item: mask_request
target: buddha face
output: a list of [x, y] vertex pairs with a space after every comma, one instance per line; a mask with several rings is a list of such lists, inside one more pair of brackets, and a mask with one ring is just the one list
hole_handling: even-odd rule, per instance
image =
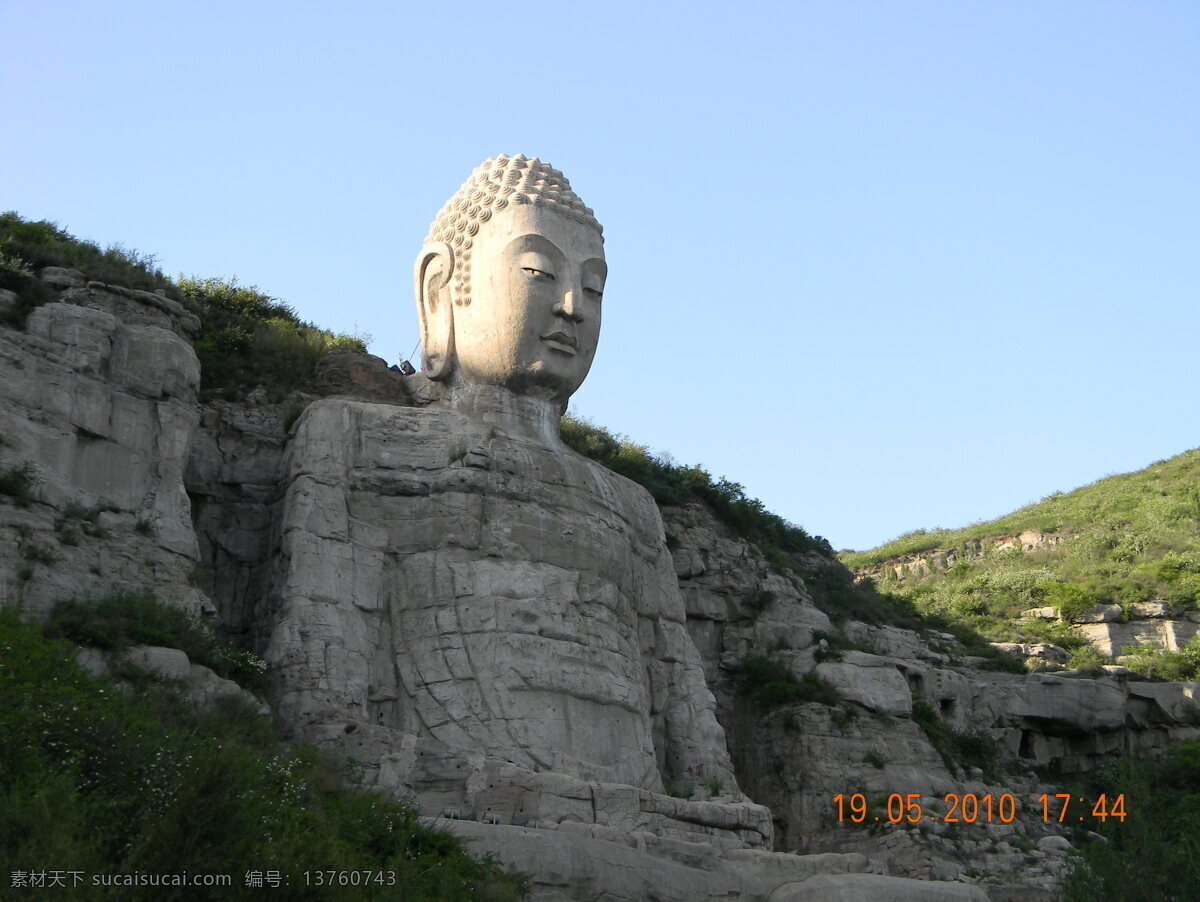
[[543, 206], [514, 204], [481, 226], [470, 250], [471, 302], [453, 308], [453, 344], [458, 378], [465, 382], [500, 385], [520, 394], [538, 395], [563, 402], [580, 387], [590, 368], [597, 345], [601, 319], [601, 301], [607, 272], [601, 236], [596, 228]]

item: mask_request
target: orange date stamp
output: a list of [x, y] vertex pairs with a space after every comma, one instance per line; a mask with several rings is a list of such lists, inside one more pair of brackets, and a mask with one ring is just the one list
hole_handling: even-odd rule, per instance
[[[840, 794], [833, 796], [838, 823], [921, 823], [1010, 824], [1016, 820], [1021, 806], [1013, 793], [947, 793], [941, 798], [946, 811], [942, 813], [926, 809], [921, 803], [923, 796], [919, 793], [891, 793], [886, 796], [886, 802], [870, 801], [864, 793]], [[1111, 818], [1122, 821], [1126, 818], [1124, 793], [1111, 796], [1103, 793], [1093, 800], [1067, 793], [1043, 794], [1034, 799], [1034, 811], [1039, 805], [1043, 822], [1071, 823], [1091, 819], [1104, 822]]]

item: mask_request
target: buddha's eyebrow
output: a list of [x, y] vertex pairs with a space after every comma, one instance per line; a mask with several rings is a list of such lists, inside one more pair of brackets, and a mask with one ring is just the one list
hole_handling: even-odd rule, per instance
[[560, 248], [544, 236], [534, 233], [529, 233], [515, 238], [507, 247], [512, 252], [523, 252], [530, 251], [548, 254], [560, 262], [565, 256]]

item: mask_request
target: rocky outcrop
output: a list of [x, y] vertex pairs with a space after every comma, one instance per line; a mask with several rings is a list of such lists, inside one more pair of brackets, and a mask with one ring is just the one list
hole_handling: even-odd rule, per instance
[[[1200, 622], [1191, 618], [1173, 619], [1164, 616], [1151, 619], [1136, 618], [1124, 622], [1114, 621], [1077, 625], [1076, 630], [1105, 655], [1116, 657], [1121, 655], [1125, 647], [1136, 645], [1149, 645], [1168, 650], [1177, 650], [1200, 631]], [[1186, 612], [1193, 615], [1200, 612]]]
[[[1115, 674], [1101, 679], [979, 670], [952, 635], [852, 622], [836, 624], [815, 606], [802, 578], [772, 572], [757, 549], [731, 534], [703, 506], [663, 509], [690, 626], [717, 698], [739, 778], [750, 797], [770, 807], [775, 819], [776, 848], [798, 853], [861, 851], [880, 862], [891, 875], [940, 880], [962, 879], [967, 861], [999, 899], [1007, 885], [1019, 886], [1027, 898], [1050, 898], [1067, 863], [1062, 849], [1027, 854], [1024, 847], [1054, 833], [1056, 826], [1043, 824], [1035, 800], [1040, 793], [1057, 791], [1047, 780], [1074, 778], [1133, 748], [1152, 754], [1181, 739], [1200, 734], [1200, 714], [1192, 684], [1144, 683]], [[879, 801], [894, 793], [918, 793], [924, 810], [945, 813], [945, 794], [1015, 794], [1026, 808], [1014, 824], [978, 824], [957, 835], [943, 823], [902, 824], [838, 822], [832, 798], [857, 792]], [[769, 654], [787, 663], [797, 675], [813, 671], [839, 691], [842, 706], [810, 703], [763, 708], [738, 691], [732, 667], [747, 654]], [[997, 771], [987, 780], [981, 770], [964, 764], [953, 770], [912, 714], [918, 700], [950, 730], [977, 735], [995, 746]], [[1062, 649], [1020, 646], [1022, 652], [1049, 658]], [[835, 637], [846, 650], [836, 651], [826, 640]]]
[[1028, 554], [1056, 546], [1071, 539], [1070, 535], [1045, 532], [1031, 528], [1016, 534], [1005, 534], [967, 540], [952, 548], [937, 548], [896, 557], [858, 570], [859, 577], [868, 577], [872, 579], [906, 579], [910, 577], [924, 577], [937, 572], [944, 572], [959, 562], [978, 560], [990, 554], [1006, 552], [1017, 552]]
[[0, 542], [20, 553], [0, 556], [0, 586], [7, 601], [43, 613], [55, 600], [129, 589], [148, 589], [193, 611], [212, 609], [203, 593], [189, 583], [199, 553], [182, 475], [198, 415], [199, 364], [189, 342], [198, 323], [176, 303], [160, 296], [92, 282], [80, 287], [78, 278], [63, 278], [61, 299], [31, 311], [26, 330], [0, 329], [0, 465], [8, 469], [30, 464], [36, 479], [23, 503], [0, 506]]
[[287, 438], [287, 429], [312, 397], [297, 394], [281, 403], [271, 403], [263, 393], [234, 403], [216, 399], [205, 404], [190, 450], [185, 476], [199, 552], [197, 582], [213, 600], [219, 612], [219, 621], [227, 632], [252, 645], [257, 638], [255, 614], [268, 591], [269, 565], [278, 543], [276, 524], [281, 494], [279, 471]]
[[232, 699], [262, 714], [269, 714], [270, 710], [265, 703], [233, 681], [222, 677], [206, 666], [192, 662], [184, 652], [174, 648], [141, 645], [110, 653], [93, 648], [81, 648], [77, 656], [78, 663], [95, 675], [114, 673], [114, 663], [123, 669], [131, 666], [146, 673], [157, 680], [177, 685], [183, 689], [185, 698], [199, 710], [209, 710], [223, 700]]
[[[1119, 657], [1126, 646], [1147, 645], [1173, 651], [1178, 650], [1200, 631], [1200, 611], [1188, 610], [1182, 611], [1161, 600], [1131, 603], [1127, 609], [1117, 604], [1097, 604], [1091, 609], [1073, 617], [1071, 623], [1076, 633], [1086, 639], [1102, 653], [1110, 657]], [[1057, 608], [1048, 606], [1023, 611], [1020, 617], [1057, 621], [1063, 620]]]

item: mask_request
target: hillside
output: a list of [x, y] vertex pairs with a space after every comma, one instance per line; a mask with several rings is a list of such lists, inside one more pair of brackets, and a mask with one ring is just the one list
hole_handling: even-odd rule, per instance
[[[1057, 493], [995, 520], [973, 524], [960, 530], [913, 531], [868, 552], [843, 552], [839, 558], [860, 576], [873, 579], [882, 593], [909, 602], [922, 614], [941, 616], [997, 640], [1050, 641], [1068, 647], [1082, 648], [1087, 638], [1077, 625], [1089, 622], [1126, 622], [1155, 614], [1192, 622], [1200, 603], [1200, 452], [1200, 448], [1155, 463], [1140, 471], [1107, 477], [1068, 493]], [[1060, 617], [1020, 617], [1023, 611], [1052, 606]], [[1085, 655], [1074, 663], [1097, 662], [1095, 655]]]

